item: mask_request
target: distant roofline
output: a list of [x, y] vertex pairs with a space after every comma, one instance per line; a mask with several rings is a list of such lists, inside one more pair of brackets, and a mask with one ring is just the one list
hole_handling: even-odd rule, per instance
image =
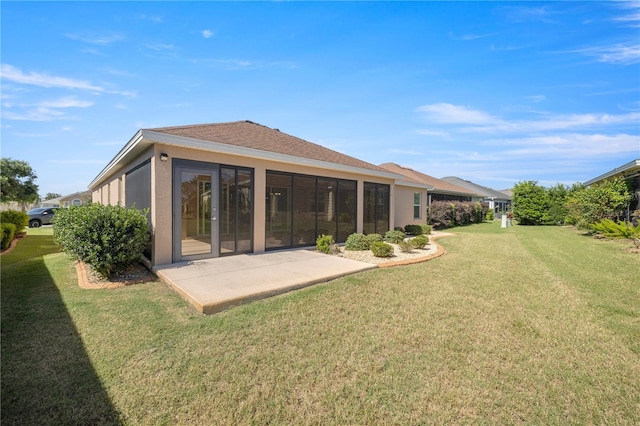
[[636, 167], [640, 168], [640, 159], [635, 159], [624, 165], [614, 169], [599, 176], [585, 182], [584, 183], [585, 186], [589, 186], [600, 181], [605, 180], [609, 178], [623, 173]]

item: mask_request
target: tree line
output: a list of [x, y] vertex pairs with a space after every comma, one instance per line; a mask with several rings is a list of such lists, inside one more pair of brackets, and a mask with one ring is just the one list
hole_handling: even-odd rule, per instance
[[558, 184], [549, 188], [543, 187], [535, 181], [522, 181], [514, 186], [512, 200], [514, 217], [521, 225], [574, 225], [580, 229], [589, 229], [593, 225], [606, 219], [613, 220], [620, 220], [626, 217], [626, 212], [633, 198], [631, 184], [622, 177], [618, 177], [587, 187], [580, 183], [569, 186]]

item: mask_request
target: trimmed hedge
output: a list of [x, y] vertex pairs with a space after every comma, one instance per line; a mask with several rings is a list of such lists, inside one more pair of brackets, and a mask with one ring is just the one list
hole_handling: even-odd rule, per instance
[[126, 267], [139, 261], [148, 243], [150, 235], [145, 212], [134, 208], [96, 204], [88, 204], [57, 211], [53, 221], [53, 233], [56, 243], [60, 245], [63, 250], [74, 258], [90, 264], [96, 271], [105, 276], [124, 270]]
[[371, 244], [371, 250], [375, 257], [391, 257], [394, 252], [393, 246], [389, 244], [382, 242], [375, 242]]
[[352, 251], [359, 251], [368, 250], [370, 246], [367, 236], [361, 233], [353, 233], [347, 237], [345, 244], [345, 250]]
[[404, 227], [404, 232], [409, 235], [415, 235], [413, 236], [421, 235], [423, 232], [422, 225], [409, 224]]
[[15, 233], [19, 233], [24, 231], [27, 226], [29, 221], [29, 217], [27, 213], [20, 211], [10, 210], [0, 212], [0, 223], [12, 223], [15, 227]]
[[386, 241], [390, 243], [397, 244], [404, 240], [406, 234], [402, 231], [396, 230], [392, 231], [387, 231], [384, 238], [385, 240]]
[[1, 250], [6, 250], [10, 245], [15, 235], [16, 227], [13, 223], [0, 223], [0, 229], [2, 233], [1, 244]]
[[429, 238], [425, 235], [420, 235], [413, 238], [409, 241], [414, 248], [419, 249], [423, 249], [429, 242]]
[[429, 210], [429, 223], [435, 228], [447, 228], [455, 226], [462, 226], [474, 223], [479, 223], [484, 221], [488, 210], [488, 203], [453, 201], [433, 201]]

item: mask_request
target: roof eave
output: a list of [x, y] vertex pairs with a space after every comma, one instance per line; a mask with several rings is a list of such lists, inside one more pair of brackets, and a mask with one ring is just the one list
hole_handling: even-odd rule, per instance
[[588, 181], [584, 182], [584, 186], [589, 186], [593, 184], [607, 179], [626, 172], [636, 167], [640, 168], [640, 159], [636, 159], [624, 165], [610, 171]]
[[89, 185], [88, 188], [92, 189], [104, 180], [104, 179], [120, 169], [124, 166], [124, 160], [129, 158], [135, 155], [148, 146], [151, 145], [151, 141], [145, 140], [144, 135], [142, 130], [138, 130], [129, 141], [96, 177]]

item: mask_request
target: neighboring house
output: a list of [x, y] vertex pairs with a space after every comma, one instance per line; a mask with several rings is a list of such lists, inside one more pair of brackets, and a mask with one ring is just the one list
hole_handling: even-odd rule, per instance
[[40, 202], [39, 205], [40, 208], [59, 207], [60, 207], [60, 196], [56, 198], [48, 199]]
[[483, 186], [474, 183], [457, 177], [451, 176], [453, 177], [444, 177], [443, 180], [467, 189], [483, 196], [481, 201], [489, 203], [489, 208], [493, 209], [497, 212], [506, 212], [511, 204], [511, 197], [503, 192], [499, 191]]
[[139, 130], [89, 185], [93, 202], [148, 208], [152, 235], [151, 263], [157, 265], [203, 258], [313, 245], [319, 234], [332, 234], [337, 242], [344, 242], [350, 233], [359, 232], [384, 234], [395, 221], [394, 203], [396, 188], [395, 182], [402, 177], [383, 168], [250, 121], [196, 125]]
[[630, 183], [633, 195], [633, 198], [627, 209], [626, 218], [629, 221], [633, 219], [638, 220], [640, 207], [640, 159], [636, 159], [624, 165], [603, 174], [585, 182], [584, 183], [585, 186], [590, 186], [606, 180], [618, 177], [623, 177]]
[[384, 163], [379, 166], [389, 171], [402, 175], [407, 182], [413, 182], [428, 186], [428, 197], [426, 200], [426, 207], [428, 207], [432, 201], [471, 201], [475, 198], [481, 198], [479, 194], [448, 182], [394, 163]]
[[403, 227], [409, 224], [427, 224], [427, 209], [429, 202], [429, 194], [435, 187], [426, 183], [414, 174], [413, 170], [398, 165], [394, 163], [386, 163], [379, 166], [399, 175], [400, 179], [395, 182], [396, 189], [394, 206], [395, 216], [394, 227]]
[[61, 207], [79, 206], [87, 203], [92, 201], [92, 191], [81, 191], [83, 192], [78, 192], [68, 195], [59, 198], [60, 206]]

